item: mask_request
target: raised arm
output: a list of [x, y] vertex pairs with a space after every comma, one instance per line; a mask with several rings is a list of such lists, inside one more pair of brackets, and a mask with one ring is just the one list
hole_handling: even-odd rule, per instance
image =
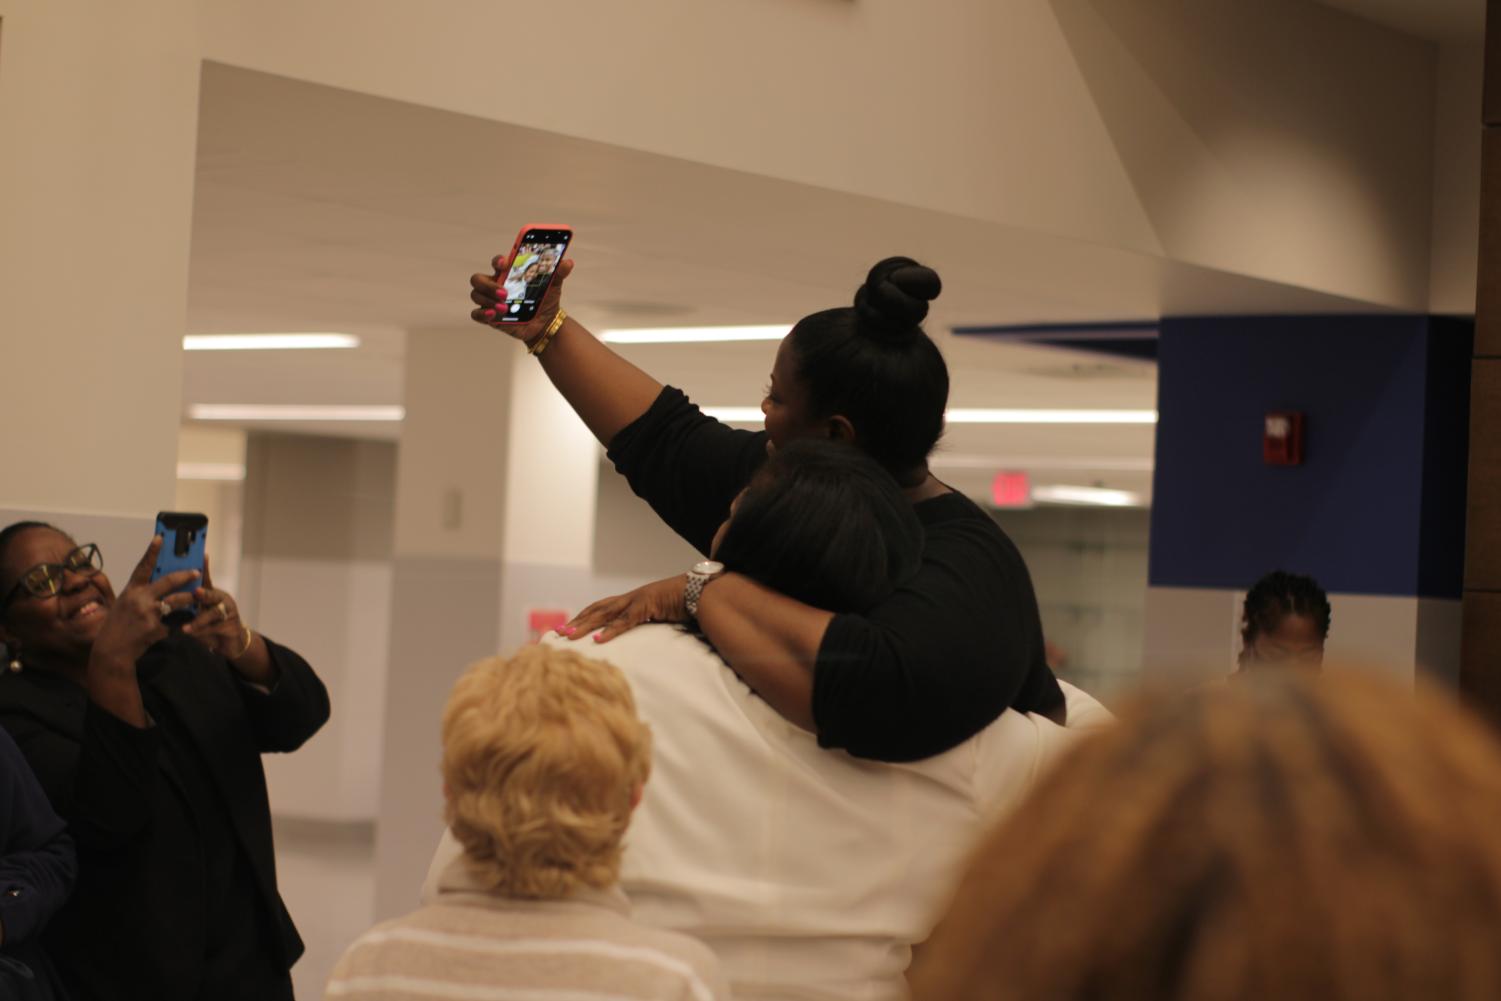
[[[537, 357], [550, 380], [603, 446], [608, 447], [618, 432], [645, 413], [663, 389], [662, 384], [606, 346], [573, 317], [568, 315]], [[562, 262], [533, 320], [522, 324], [501, 322], [505, 293], [496, 276], [507, 271], [510, 262], [504, 257], [495, 258], [495, 273], [471, 275], [471, 299], [477, 306], [470, 317], [529, 345], [538, 343], [561, 310], [561, 290], [573, 267], [573, 261]]]

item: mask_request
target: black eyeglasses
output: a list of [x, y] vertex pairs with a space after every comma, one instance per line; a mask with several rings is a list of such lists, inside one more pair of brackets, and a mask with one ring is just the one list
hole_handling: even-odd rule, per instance
[[0, 611], [7, 610], [22, 590], [32, 597], [44, 598], [56, 595], [61, 591], [65, 574], [69, 572], [84, 576], [91, 576], [102, 569], [102, 557], [96, 544], [90, 543], [76, 548], [67, 555], [62, 563], [40, 563], [25, 571], [0, 605]]

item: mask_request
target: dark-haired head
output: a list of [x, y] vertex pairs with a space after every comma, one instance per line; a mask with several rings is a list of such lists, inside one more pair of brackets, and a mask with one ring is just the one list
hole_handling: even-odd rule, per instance
[[0, 530], [0, 620], [4, 617], [11, 603], [7, 596], [11, 595], [20, 576], [19, 569], [11, 567], [9, 558], [10, 552], [18, 538], [25, 533], [37, 529], [44, 529], [63, 534], [61, 530], [47, 523], [33, 520], [23, 520], [11, 524]]
[[942, 291], [938, 274], [908, 258], [893, 256], [873, 266], [852, 307], [825, 310], [802, 318], [781, 344], [763, 408], [770, 437], [778, 446], [799, 437], [830, 437], [850, 439], [907, 487], [921, 481], [927, 457], [942, 434], [949, 384], [947, 367], [938, 349], [921, 327], [930, 303]]
[[910, 504], [893, 478], [869, 457], [844, 443], [803, 439], [777, 450], [736, 501], [731, 517], [717, 541], [714, 555], [731, 571], [741, 573], [773, 589], [815, 607], [837, 612], [863, 611], [877, 603], [918, 569], [924, 536]]
[[105, 617], [96, 612], [107, 611], [115, 599], [108, 576], [95, 564], [64, 572], [57, 592], [41, 596], [20, 585], [23, 577], [40, 563], [68, 565], [79, 544], [63, 530], [39, 521], [22, 521], [0, 530], [0, 598], [5, 603], [0, 613], [0, 644], [4, 644], [6, 659], [19, 658], [28, 667], [81, 674]]
[[1264, 667], [1297, 667], [1316, 670], [1322, 666], [1324, 647], [1331, 623], [1331, 607], [1326, 594], [1313, 578], [1278, 570], [1268, 574], [1256, 582], [1247, 595], [1243, 608], [1241, 669]]

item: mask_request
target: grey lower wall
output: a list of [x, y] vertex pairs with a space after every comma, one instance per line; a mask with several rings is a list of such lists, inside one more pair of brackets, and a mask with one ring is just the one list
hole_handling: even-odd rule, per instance
[[471, 662], [504, 648], [499, 641], [496, 610], [501, 607], [502, 569], [498, 560], [466, 560], [400, 557], [394, 562], [376, 850], [376, 918], [380, 920], [407, 912], [417, 905], [419, 888], [442, 828], [442, 802], [439, 770], [441, 714], [454, 681]]

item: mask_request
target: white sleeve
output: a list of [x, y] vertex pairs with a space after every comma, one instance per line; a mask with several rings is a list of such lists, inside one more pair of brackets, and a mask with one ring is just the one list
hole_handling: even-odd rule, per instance
[[1067, 728], [1072, 731], [1087, 731], [1101, 728], [1112, 724], [1115, 720], [1113, 714], [1091, 695], [1062, 679], [1058, 679], [1058, 683], [1065, 696], [1067, 711]]

